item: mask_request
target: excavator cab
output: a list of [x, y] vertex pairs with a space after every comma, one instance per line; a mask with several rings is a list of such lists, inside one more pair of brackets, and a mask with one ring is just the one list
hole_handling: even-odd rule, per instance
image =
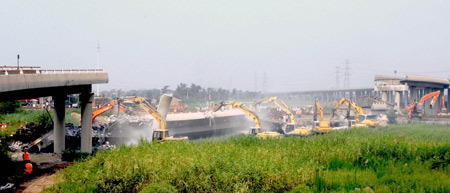
[[296, 127], [296, 125], [291, 123], [286, 123], [283, 127], [282, 129], [284, 133], [288, 133], [294, 131]]
[[332, 131], [332, 128], [330, 126], [330, 122], [328, 121], [314, 121], [313, 124], [313, 129], [315, 133], [321, 133], [319, 134], [327, 133]]
[[262, 129], [259, 127], [251, 127], [249, 133], [251, 135], [256, 135], [260, 133], [262, 133]]
[[367, 127], [368, 127], [368, 125], [363, 123], [357, 123], [357, 121], [355, 120], [349, 120], [349, 122], [348, 127], [351, 128]]
[[153, 130], [152, 139], [154, 141], [160, 141], [164, 139], [164, 138], [169, 136], [169, 134], [168, 130], [164, 130], [156, 129], [158, 130]]
[[371, 128], [376, 127], [379, 125], [379, 122], [370, 120], [367, 118], [367, 115], [362, 115], [363, 119], [362, 123], [366, 124], [368, 127], [373, 127]]
[[261, 128], [259, 127], [252, 127], [250, 130], [250, 135], [254, 135], [258, 137], [259, 138], [265, 139], [268, 138], [272, 138], [279, 137], [280, 135], [280, 133], [274, 132], [263, 132]]

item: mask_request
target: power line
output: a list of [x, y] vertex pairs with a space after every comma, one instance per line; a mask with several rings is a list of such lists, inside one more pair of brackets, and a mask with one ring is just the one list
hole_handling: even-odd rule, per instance
[[[101, 68], [100, 67], [100, 43], [98, 40], [97, 45], [97, 69]], [[100, 96], [99, 88], [99, 84], [98, 83], [96, 87], [97, 92], [97, 96]]]

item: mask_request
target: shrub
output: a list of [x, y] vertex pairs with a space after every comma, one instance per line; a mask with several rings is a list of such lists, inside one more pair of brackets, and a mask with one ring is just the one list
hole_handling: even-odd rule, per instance
[[20, 111], [21, 105], [20, 101], [16, 100], [14, 101], [7, 101], [0, 104], [0, 114], [8, 114], [18, 112], [19, 109]]

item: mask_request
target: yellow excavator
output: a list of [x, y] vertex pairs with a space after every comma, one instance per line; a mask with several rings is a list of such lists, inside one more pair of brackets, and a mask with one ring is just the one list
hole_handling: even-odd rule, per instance
[[241, 103], [232, 101], [230, 101], [226, 103], [222, 101], [222, 102], [218, 104], [213, 108], [213, 112], [217, 112], [221, 107], [231, 107], [240, 109], [242, 112], [246, 114], [253, 119], [255, 123], [255, 127], [251, 128], [249, 133], [253, 135], [255, 135], [260, 138], [266, 138], [271, 137], [271, 138], [280, 136], [280, 134], [276, 132], [263, 132], [261, 125], [261, 122], [258, 116], [251, 110]]
[[186, 137], [178, 137], [178, 138], [171, 136], [169, 136], [169, 134], [166, 121], [156, 109], [142, 97], [137, 97], [133, 96], [131, 97], [127, 97], [122, 100], [123, 103], [134, 103], [138, 105], [148, 113], [159, 123], [160, 127], [160, 129], [153, 129], [152, 138], [153, 141], [159, 141], [157, 142], [167, 141], [171, 141], [188, 140], [188, 138]]
[[[355, 116], [355, 120], [350, 120], [349, 123], [349, 127], [376, 127], [380, 123], [373, 121], [367, 119], [367, 115], [364, 112], [363, 108], [358, 105], [353, 101], [344, 97], [336, 104], [336, 105], [332, 111], [332, 117], [334, 117], [335, 111], [344, 103], [349, 106], [349, 111], [348, 109], [347, 118], [351, 108], [354, 112]], [[360, 123], [359, 115], [363, 115], [364, 116], [364, 120], [361, 122]]]
[[[330, 126], [330, 121], [324, 121], [323, 109], [320, 104], [319, 100], [316, 98], [315, 102], [314, 119], [314, 123], [313, 128], [315, 133], [321, 133], [319, 134], [327, 133], [332, 131], [332, 129]], [[317, 117], [318, 113], [320, 115], [320, 119], [321, 120], [317, 121]]]
[[272, 102], [276, 105], [282, 110], [289, 116], [289, 123], [286, 123], [286, 124], [283, 129], [284, 132], [290, 131], [294, 131], [291, 133], [295, 135], [300, 135], [304, 136], [309, 135], [311, 134], [311, 130], [304, 128], [297, 128], [296, 118], [294, 114], [290, 109], [286, 103], [277, 97], [270, 97], [263, 99], [254, 103], [253, 105], [254, 109], [256, 109], [258, 105]]

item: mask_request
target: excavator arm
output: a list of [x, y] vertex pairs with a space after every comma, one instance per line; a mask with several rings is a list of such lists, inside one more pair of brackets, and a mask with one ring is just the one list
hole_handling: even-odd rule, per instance
[[360, 114], [364, 115], [364, 113], [363, 109], [356, 104], [356, 103], [349, 99], [348, 100], [350, 105], [354, 112], [355, 116], [356, 123], [358, 124], [360, 123], [359, 116]]
[[295, 125], [296, 123], [296, 118], [294, 113], [289, 109], [288, 105], [287, 105], [280, 99], [279, 101], [278, 97], [269, 97], [264, 99], [263, 99], [254, 103], [253, 103], [252, 107], [253, 106], [255, 110], [258, 105], [272, 102], [276, 105], [288, 115], [290, 119], [290, 123]]
[[[159, 123], [160, 127], [160, 129], [166, 131], [167, 129], [167, 124], [165, 120], [157, 110], [149, 103], [143, 98], [141, 97], [128, 97], [122, 100], [125, 103], [135, 103], [137, 104], [143, 109], [147, 112]], [[164, 139], [167, 136], [163, 136]]]
[[[330, 121], [324, 121], [323, 109], [318, 99], [316, 97], [315, 102], [314, 121], [314, 125], [313, 127], [316, 133], [326, 133], [332, 131], [332, 129], [330, 126]], [[317, 121], [317, 115], [321, 116], [320, 117], [319, 121]]]
[[330, 119], [331, 120], [335, 115], [336, 110], [343, 104], [345, 103], [345, 104], [349, 105], [349, 104], [346, 98], [344, 96], [335, 106], [332, 110], [332, 115]]
[[314, 113], [316, 114], [314, 116], [316, 120], [316, 116], [319, 115], [320, 115], [320, 117], [319, 121], [323, 121], [324, 116], [323, 113], [323, 108], [322, 108], [320, 103], [318, 99], [316, 99], [315, 104], [316, 109]]
[[113, 100], [110, 100], [110, 102], [105, 104], [101, 106], [93, 112], [92, 117], [92, 123], [94, 123], [95, 118], [100, 115], [113, 108], [114, 102]]
[[[93, 124], [96, 118], [96, 117], [112, 109], [115, 103], [114, 104], [114, 100], [110, 100], [110, 102], [105, 104], [101, 106], [93, 112], [92, 117], [92, 122]], [[122, 105], [121, 103], [119, 108], [121, 112], [126, 113], [126, 110], [123, 104]]]
[[255, 125], [257, 128], [261, 128], [261, 122], [258, 116], [251, 110], [241, 103], [232, 101], [231, 101], [227, 103], [222, 102], [215, 106], [216, 107], [212, 110], [215, 112], [219, 110], [220, 108], [224, 106], [237, 108], [241, 110], [244, 113], [254, 120], [255, 124]]
[[100, 108], [94, 111], [92, 117], [92, 122], [94, 123], [95, 120], [97, 116], [98, 116], [108, 111], [109, 109], [110, 111], [113, 107], [112, 104], [111, 106], [107, 106], [102, 108]]
[[441, 92], [439, 91], [435, 91], [437, 92], [433, 92], [426, 95], [422, 97], [419, 103], [420, 106], [423, 105], [424, 102], [428, 99], [432, 97], [433, 97], [432, 101], [430, 103], [430, 108], [434, 108], [434, 104], [438, 99], [440, 95]]
[[272, 102], [276, 100], [277, 100], [278, 97], [269, 97], [264, 99], [263, 99], [259, 101], [254, 102], [252, 105], [255, 110], [256, 110], [257, 106], [263, 104]]
[[353, 101], [349, 99], [347, 99], [349, 103], [355, 114], [355, 118], [356, 124], [355, 126], [359, 127], [359, 124], [362, 124], [366, 126], [374, 127], [378, 126], [379, 122], [369, 120], [368, 121], [366, 117], [364, 121], [362, 122], [364, 123], [360, 123], [359, 115], [364, 115], [362, 116], [367, 117], [364, 112], [363, 108], [358, 105]]
[[296, 118], [294, 114], [284, 102], [280, 100], [280, 101], [275, 100], [274, 103], [279, 107], [287, 114], [288, 114], [288, 115], [290, 119], [290, 123], [295, 125], [296, 123]]

